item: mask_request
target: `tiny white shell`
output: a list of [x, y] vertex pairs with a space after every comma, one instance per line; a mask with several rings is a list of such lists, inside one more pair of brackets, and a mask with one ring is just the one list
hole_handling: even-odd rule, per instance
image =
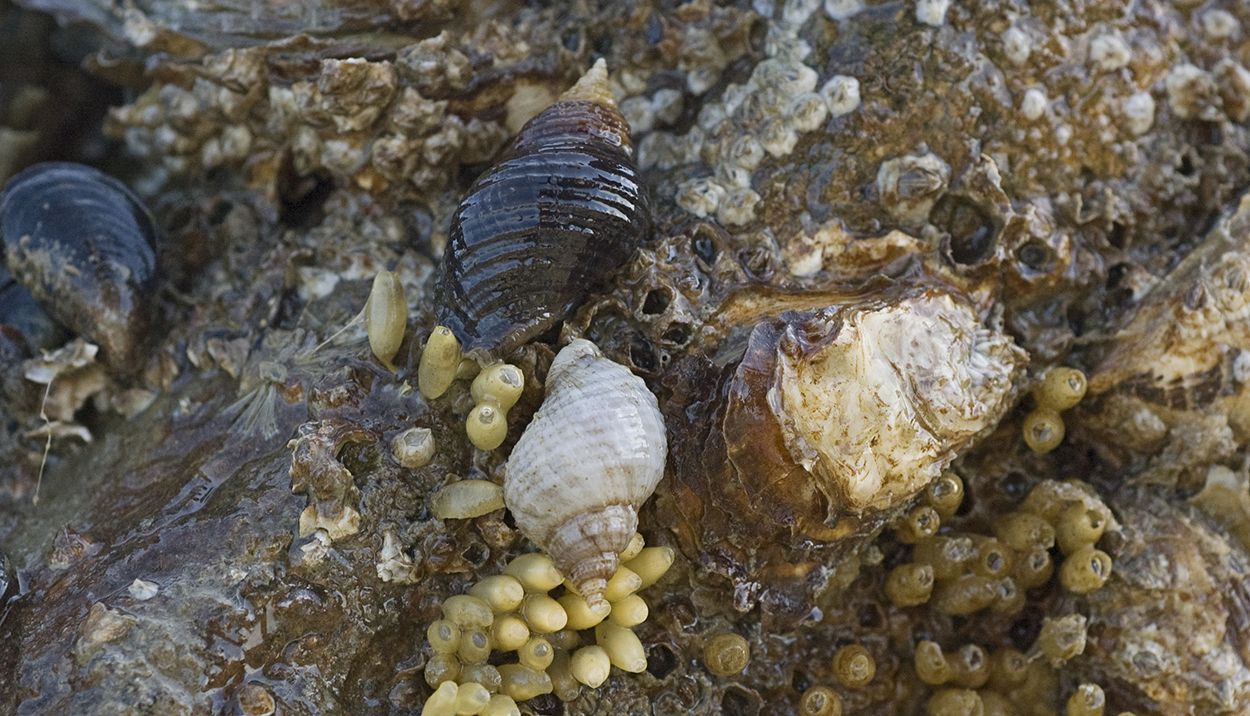
[[655, 399], [642, 380], [620, 365], [604, 357], [593, 343], [578, 338], [559, 352], [548, 371], [544, 402], [514, 448], [505, 468], [504, 500], [524, 535], [544, 549], [592, 606], [602, 600], [607, 581], [617, 569], [619, 554], [629, 546], [637, 527], [637, 509], [649, 498], [662, 476], [667, 452], [665, 427]]

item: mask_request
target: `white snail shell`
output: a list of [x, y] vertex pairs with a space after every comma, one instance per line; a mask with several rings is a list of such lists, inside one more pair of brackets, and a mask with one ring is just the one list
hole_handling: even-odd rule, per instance
[[561, 350], [554, 360], [547, 376], [545, 400], [511, 453], [506, 468], [504, 499], [522, 533], [545, 550], [591, 605], [603, 600], [603, 588], [618, 566], [618, 554], [629, 545], [637, 526], [637, 509], [649, 498], [662, 476], [667, 453], [666, 432], [657, 402], [643, 381], [626, 368], [604, 357], [593, 343], [578, 338]]

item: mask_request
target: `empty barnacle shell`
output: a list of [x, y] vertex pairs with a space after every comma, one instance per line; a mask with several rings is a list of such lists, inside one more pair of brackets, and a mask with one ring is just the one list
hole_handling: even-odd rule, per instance
[[995, 427], [1009, 409], [1023, 377], [1025, 354], [1002, 331], [986, 326], [969, 300], [941, 286], [921, 286], [825, 297], [825, 306], [784, 312], [729, 331], [724, 339], [689, 355], [671, 367], [666, 385], [674, 392], [667, 406], [674, 433], [672, 509], [660, 509], [688, 553], [740, 583], [768, 579], [772, 599], [790, 599], [784, 584], [796, 586], [795, 599], [779, 608], [807, 611], [814, 584], [803, 586], [809, 574], [818, 579], [821, 564], [830, 564], [902, 510], [960, 454]]
[[553, 104], [529, 121], [490, 169], [477, 179], [455, 213], [436, 291], [440, 323], [452, 329], [466, 349], [509, 351], [560, 323], [612, 271], [627, 261], [645, 236], [649, 223], [649, 207], [639, 178], [627, 124], [608, 91], [606, 67], [602, 59]]
[[663, 473], [667, 450], [665, 428], [655, 399], [642, 380], [620, 365], [604, 357], [592, 342], [576, 339], [558, 353], [547, 375], [546, 398], [514, 448], [505, 467], [504, 500], [525, 536], [543, 548], [592, 606], [602, 602], [608, 578], [617, 570], [618, 555], [629, 546], [637, 527], [637, 511], [654, 490]]
[[155, 247], [157, 230], [152, 217], [139, 198], [117, 180], [92, 168], [72, 163], [46, 163], [33, 166], [11, 178], [0, 200], [0, 235], [4, 243], [6, 265], [16, 279], [30, 291], [52, 317], [76, 333], [101, 346], [104, 358], [115, 370], [135, 369], [149, 324], [156, 273]]

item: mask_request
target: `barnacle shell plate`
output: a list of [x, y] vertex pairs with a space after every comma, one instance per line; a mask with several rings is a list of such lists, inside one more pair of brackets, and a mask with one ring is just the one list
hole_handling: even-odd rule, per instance
[[606, 581], [616, 570], [618, 554], [627, 547], [637, 527], [637, 509], [649, 498], [662, 476], [667, 453], [665, 428], [656, 400], [642, 380], [617, 363], [604, 358], [594, 343], [578, 338], [562, 349], [553, 361], [547, 377], [546, 398], [507, 460], [504, 499], [522, 533], [549, 553], [557, 565], [592, 604], [600, 596]]

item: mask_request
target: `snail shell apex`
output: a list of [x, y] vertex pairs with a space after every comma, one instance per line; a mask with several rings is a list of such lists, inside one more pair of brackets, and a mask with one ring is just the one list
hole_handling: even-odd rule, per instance
[[601, 60], [573, 87], [524, 126], [491, 168], [480, 176], [463, 199], [454, 216], [436, 290], [439, 322], [453, 331], [467, 352], [477, 349], [505, 353], [556, 326], [617, 268], [629, 259], [648, 231], [651, 214], [635, 163], [628, 125], [608, 92], [606, 67]]
[[504, 488], [504, 501], [524, 534], [548, 553], [592, 606], [602, 601], [607, 579], [616, 571], [619, 555], [629, 544], [637, 528], [637, 509], [649, 498], [663, 474], [667, 450], [665, 427], [655, 398], [642, 380], [622, 366], [603, 357], [593, 343], [578, 338], [558, 353], [547, 375], [546, 398], [508, 458]]

